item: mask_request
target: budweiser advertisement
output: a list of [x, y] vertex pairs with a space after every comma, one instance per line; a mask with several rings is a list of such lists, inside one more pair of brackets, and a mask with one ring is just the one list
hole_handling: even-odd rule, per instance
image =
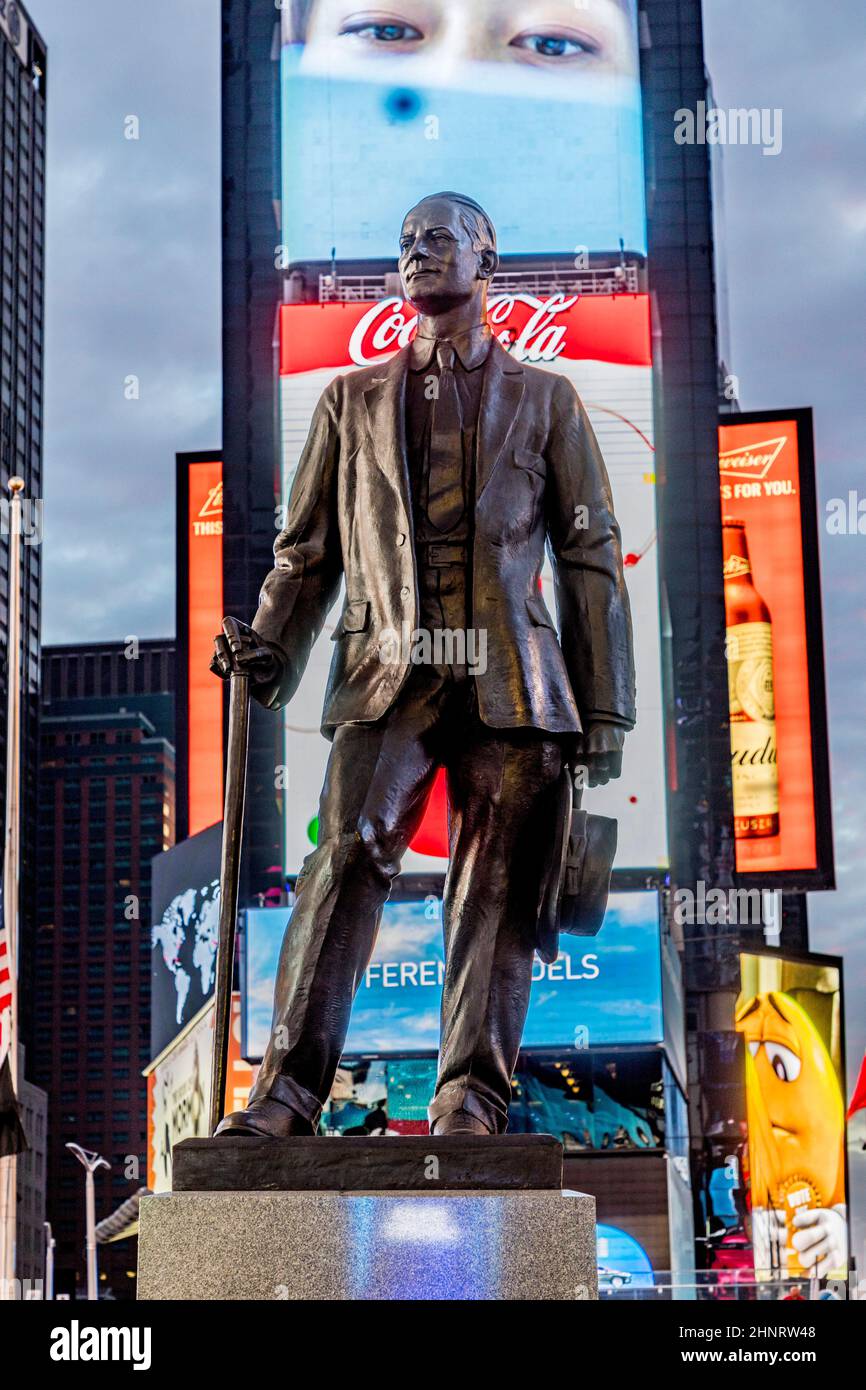
[[[618, 869], [664, 869], [667, 857], [657, 555], [655, 540], [655, 491], [649, 307], [647, 295], [556, 295], [544, 298], [521, 294], [492, 297], [489, 316], [492, 329], [518, 360], [569, 376], [581, 395], [599, 439], [611, 479], [626, 558], [626, 573], [633, 611], [640, 713], [637, 727], [627, 740], [622, 779], [592, 792], [592, 808], [619, 820]], [[280, 318], [281, 413], [284, 495], [288, 495], [317, 398], [334, 375], [385, 359], [411, 340], [415, 324], [414, 310], [397, 298], [373, 302], [282, 306]], [[292, 777], [291, 809], [286, 817], [286, 868], [296, 873], [316, 837], [315, 814], [329, 745], [320, 737], [319, 724], [336, 612], [329, 617], [298, 692], [286, 711], [286, 762]], [[445, 790], [439, 782], [424, 821], [403, 864], [406, 871], [442, 871], [447, 863]], [[551, 612], [555, 607], [549, 566], [541, 578]]]
[[725, 599], [733, 793], [737, 870], [742, 874], [784, 873], [787, 887], [832, 887], [832, 846], [812, 437], [810, 411], [725, 417], [719, 432]]
[[332, 0], [310, 0], [304, 4], [283, 4], [281, 68], [283, 237], [290, 265], [393, 259], [398, 227], [408, 208], [424, 194], [449, 187], [469, 193], [487, 207], [498, 229], [502, 254], [539, 255], [626, 251], [644, 255], [646, 239], [636, 0], [592, 0], [579, 6], [558, 0], [534, 21], [522, 0], [432, 0], [399, 17], [356, 14]]

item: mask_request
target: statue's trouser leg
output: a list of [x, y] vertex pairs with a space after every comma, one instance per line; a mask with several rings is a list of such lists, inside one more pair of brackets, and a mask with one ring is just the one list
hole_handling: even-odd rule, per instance
[[370, 725], [342, 726], [336, 731], [320, 802], [318, 847], [305, 863], [295, 906], [285, 934], [278, 967], [272, 1033], [249, 1105], [265, 1099], [278, 1101], [315, 1123], [330, 1091], [347, 1032], [352, 1002], [375, 945], [382, 910], [406, 848], [420, 823], [437, 766], [443, 755], [443, 710], [453, 689], [449, 678], [429, 667], [419, 667], [412, 673], [400, 699], [386, 719]]
[[561, 742], [532, 730], [506, 732], [487, 729], [476, 719], [448, 759], [448, 784], [451, 809], [451, 861], [444, 902], [446, 963], [442, 1008], [439, 1072], [435, 1096], [429, 1110], [431, 1123], [454, 1110], [465, 1109], [484, 1122], [493, 1133], [505, 1131], [511, 1086], [529, 1001], [538, 897], [546, 837], [550, 833], [552, 804], [564, 757]]

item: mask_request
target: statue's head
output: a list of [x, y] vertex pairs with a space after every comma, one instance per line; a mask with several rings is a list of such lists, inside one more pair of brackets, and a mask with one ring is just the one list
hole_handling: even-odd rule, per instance
[[483, 300], [487, 285], [498, 265], [495, 230], [489, 217], [477, 202], [467, 196], [451, 192], [441, 192], [425, 198], [407, 213], [401, 229], [399, 267], [406, 298], [423, 314], [442, 313], [477, 296]]

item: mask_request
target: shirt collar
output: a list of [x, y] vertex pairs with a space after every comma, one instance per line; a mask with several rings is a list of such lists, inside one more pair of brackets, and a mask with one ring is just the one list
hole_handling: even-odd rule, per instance
[[479, 367], [486, 361], [492, 340], [492, 334], [487, 323], [481, 323], [449, 339], [439, 339], [429, 336], [417, 334], [410, 345], [410, 368], [414, 373], [426, 370], [434, 360], [436, 343], [440, 341], [448, 341], [454, 349], [457, 358], [465, 370], [472, 371]]

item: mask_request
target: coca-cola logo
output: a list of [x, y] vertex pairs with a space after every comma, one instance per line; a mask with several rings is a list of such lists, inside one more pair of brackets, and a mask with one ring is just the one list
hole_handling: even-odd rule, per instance
[[786, 442], [786, 436], [773, 439], [720, 453], [719, 463], [720, 473], [736, 477], [745, 477], [761, 480], [766, 477]]
[[[555, 321], [573, 308], [580, 296], [555, 295], [545, 300], [526, 294], [502, 294], [490, 299], [488, 306], [488, 323], [498, 340], [518, 361], [534, 363], [554, 361], [565, 351], [567, 324]], [[385, 356], [406, 347], [411, 341], [417, 326], [418, 313], [404, 301], [395, 297], [375, 303], [362, 317], [353, 330], [349, 343], [349, 356], [357, 366], [371, 365]]]

